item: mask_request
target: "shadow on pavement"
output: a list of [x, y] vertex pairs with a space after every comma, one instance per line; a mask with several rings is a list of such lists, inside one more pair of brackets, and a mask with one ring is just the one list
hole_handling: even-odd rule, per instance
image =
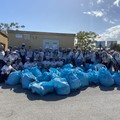
[[72, 97], [77, 95], [80, 94], [80, 89], [76, 90], [71, 92], [70, 95], [65, 95], [67, 96], [63, 95], [65, 96], [58, 95], [55, 93], [51, 93], [44, 96], [39, 96], [38, 94], [34, 94], [29, 90], [25, 89], [24, 90], [20, 84], [18, 85], [12, 86], [2, 83], [1, 85], [0, 83], [0, 87], [3, 89], [9, 89], [14, 92], [17, 93], [22, 93], [26, 94], [27, 98], [32, 101], [37, 100], [52, 101], [56, 101], [64, 99], [68, 97]]
[[116, 86], [108, 87], [106, 87], [101, 85], [99, 86], [100, 90], [105, 91], [113, 91], [114, 90]]
[[[12, 86], [4, 84], [6, 83], [1, 83], [3, 84], [0, 84], [0, 87], [3, 89], [10, 89], [10, 90], [15, 92], [16, 93], [22, 93], [26, 94], [27, 98], [32, 101], [37, 100], [52, 101], [56, 101], [64, 99], [68, 97], [72, 97], [77, 95], [81, 93], [79, 92], [86, 90], [88, 87], [84, 87], [77, 90], [72, 91], [69, 95], [64, 96], [58, 95], [55, 93], [51, 93], [44, 96], [39, 96], [38, 94], [34, 94], [29, 90], [25, 89], [24, 90], [20, 84], [18, 85]], [[99, 86], [100, 90], [105, 91], [110, 91], [114, 90], [116, 86], [108, 87], [106, 87], [101, 85]], [[93, 88], [98, 86], [89, 86], [89, 87], [93, 87]], [[120, 90], [120, 87], [117, 87], [118, 90]]]

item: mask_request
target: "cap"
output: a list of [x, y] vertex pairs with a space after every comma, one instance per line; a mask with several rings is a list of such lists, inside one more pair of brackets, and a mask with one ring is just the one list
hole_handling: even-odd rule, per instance
[[16, 51], [14, 51], [11, 53], [16, 54]]
[[116, 51], [112, 50], [110, 52], [112, 53]]
[[77, 50], [81, 50], [81, 48], [77, 48]]
[[22, 45], [25, 45], [25, 43], [22, 43]]
[[7, 48], [6, 52], [10, 52], [9, 48], [8, 50]]
[[26, 60], [30, 60], [30, 58], [26, 57]]
[[37, 61], [36, 57], [35, 59], [34, 57], [34, 61]]

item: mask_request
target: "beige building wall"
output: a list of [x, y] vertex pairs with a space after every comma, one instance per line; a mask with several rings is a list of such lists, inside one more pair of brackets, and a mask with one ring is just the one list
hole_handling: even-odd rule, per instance
[[46, 40], [59, 40], [59, 47], [69, 48], [73, 48], [74, 46], [74, 42], [75, 34], [70, 34], [56, 33], [52, 33], [38, 32], [22, 31], [15, 31], [9, 30], [11, 31], [8, 31], [9, 42], [9, 46], [13, 46], [11, 47], [16, 46], [21, 47], [21, 44], [24, 43], [26, 44], [26, 47], [31, 46], [32, 46], [33, 49], [36, 49], [34, 48], [39, 49], [41, 47], [43, 47], [43, 41]]
[[7, 35], [0, 31], [0, 44], [3, 44], [5, 48], [6, 51], [8, 48], [8, 39]]

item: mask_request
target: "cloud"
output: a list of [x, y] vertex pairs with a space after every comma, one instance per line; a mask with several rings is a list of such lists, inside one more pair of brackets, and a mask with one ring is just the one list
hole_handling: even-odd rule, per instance
[[100, 37], [96, 40], [101, 41], [119, 41], [120, 44], [120, 25], [118, 25], [113, 27], [112, 27], [108, 29], [102, 34], [100, 34]]
[[85, 14], [97, 17], [101, 17], [105, 14], [101, 11], [97, 10], [98, 11], [94, 11], [82, 12]]
[[115, 24], [116, 22], [116, 20], [110, 20], [106, 17], [104, 17], [103, 20], [105, 22], [107, 22], [111, 24]]
[[97, 4], [104, 3], [104, 0], [97, 0]]
[[114, 5], [118, 7], [120, 7], [119, 3], [120, 5], [120, 0], [115, 0], [113, 4]]

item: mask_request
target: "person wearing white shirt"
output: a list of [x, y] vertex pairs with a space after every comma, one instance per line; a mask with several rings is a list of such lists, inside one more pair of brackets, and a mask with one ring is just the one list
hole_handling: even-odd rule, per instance
[[63, 66], [63, 62], [60, 58], [57, 62], [56, 60], [57, 67], [62, 67]]
[[5, 63], [9, 60], [10, 50], [9, 49], [5, 51], [4, 61]]
[[34, 60], [31, 65], [32, 67], [36, 67], [37, 65], [37, 59], [34, 59]]
[[38, 60], [40, 56], [39, 57], [39, 53], [38, 49], [35, 49], [33, 54], [33, 58], [37, 60]]
[[43, 61], [44, 57], [44, 51], [43, 53], [42, 48], [40, 48], [39, 51], [39, 56], [41, 63]]
[[17, 56], [15, 51], [14, 51], [9, 55], [8, 59], [10, 60], [11, 64], [16, 60], [17, 60], [17, 57], [19, 56]]
[[67, 64], [72, 63], [72, 59], [73, 51], [72, 53], [71, 48], [68, 48], [67, 51], [67, 57], [66, 55], [67, 59], [67, 63], [69, 63]]
[[42, 63], [43, 68], [48, 69], [49, 69], [50, 65], [50, 61], [47, 59], [45, 59]]
[[90, 59], [92, 64], [95, 63], [96, 59], [96, 56], [94, 51], [91, 51], [90, 55]]
[[75, 65], [77, 66], [81, 66], [81, 65], [83, 62], [83, 54], [80, 48], [78, 48], [76, 53], [75, 56]]
[[51, 67], [56, 68], [57, 67], [57, 63], [54, 57], [51, 62]]
[[102, 56], [102, 64], [104, 64], [109, 70], [111, 68], [112, 64], [112, 56], [109, 54], [105, 52], [104, 52]]
[[29, 47], [26, 54], [29, 59], [30, 57], [30, 61], [32, 61], [33, 53], [32, 48], [31, 50], [31, 46], [29, 46]]
[[5, 82], [3, 81], [7, 80], [8, 77], [10, 73], [11, 72], [16, 70], [11, 66], [11, 64], [9, 60], [7, 62], [6, 60], [6, 65], [4, 65], [1, 69], [1, 71], [0, 80], [1, 78], [0, 82]]
[[17, 62], [18, 66], [18, 70], [23, 70], [23, 66], [22, 59], [20, 58], [18, 58]]
[[23, 69], [31, 68], [30, 58], [26, 58], [26, 61], [23, 67], [25, 68]]
[[113, 56], [112, 54], [113, 58], [112, 60], [115, 71], [116, 71], [120, 70], [120, 54], [118, 52], [114, 52]]
[[67, 53], [66, 49], [64, 49], [63, 52], [62, 56], [63, 62], [65, 65], [67, 62], [67, 57], [66, 59]]
[[4, 47], [3, 45], [0, 45], [0, 70], [3, 66], [4, 64], [4, 58], [5, 54]]

